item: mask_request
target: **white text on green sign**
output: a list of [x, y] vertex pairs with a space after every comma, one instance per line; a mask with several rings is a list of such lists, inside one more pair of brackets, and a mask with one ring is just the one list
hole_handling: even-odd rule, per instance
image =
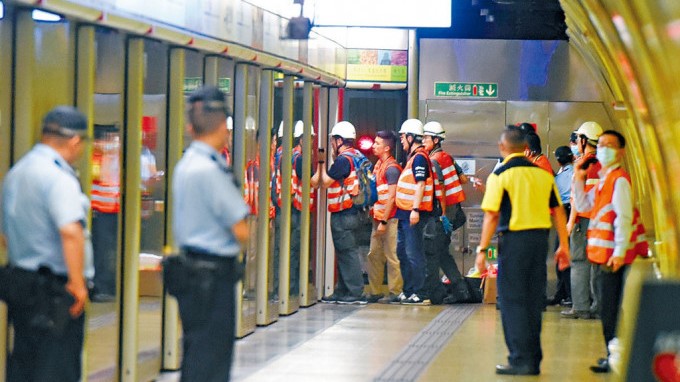
[[198, 89], [202, 86], [203, 82], [201, 77], [186, 77], [184, 80], [184, 93], [187, 94], [191, 93]]
[[223, 92], [229, 94], [231, 90], [231, 78], [225, 77], [220, 77], [222, 78], [218, 78], [218, 88]]
[[435, 82], [434, 95], [438, 97], [468, 97], [491, 98], [498, 98], [498, 85], [495, 83], [473, 83], [451, 82]]

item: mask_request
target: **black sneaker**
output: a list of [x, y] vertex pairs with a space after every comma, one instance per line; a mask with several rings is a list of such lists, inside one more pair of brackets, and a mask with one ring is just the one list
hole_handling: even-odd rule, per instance
[[407, 299], [401, 302], [401, 304], [408, 305], [412, 305], [427, 306], [431, 305], [431, 301], [422, 297], [421, 297], [414, 293]]
[[333, 294], [329, 296], [325, 296], [321, 298], [321, 302], [324, 303], [332, 304], [337, 303], [337, 302], [341, 297], [334, 293]]
[[395, 296], [388, 302], [391, 304], [400, 304], [407, 299], [407, 297], [403, 292], [398, 295], [399, 296]]
[[366, 305], [367, 301], [365, 297], [363, 296], [355, 297], [357, 296], [345, 296], [338, 299], [337, 298], [337, 302], [338, 304], [347, 305]]
[[396, 301], [400, 301], [398, 300], [398, 296], [391, 293], [386, 296], [378, 300], [377, 302], [383, 304], [388, 304], [392, 303]]
[[366, 297], [368, 303], [376, 303], [380, 301], [384, 296], [383, 294], [371, 294]]

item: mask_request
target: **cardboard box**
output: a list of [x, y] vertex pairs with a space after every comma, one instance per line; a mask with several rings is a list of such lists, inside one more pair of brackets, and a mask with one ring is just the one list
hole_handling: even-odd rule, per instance
[[497, 277], [486, 277], [483, 282], [483, 303], [490, 304], [496, 304], [497, 300]]
[[160, 297], [162, 294], [163, 288], [161, 270], [139, 270], [139, 296]]

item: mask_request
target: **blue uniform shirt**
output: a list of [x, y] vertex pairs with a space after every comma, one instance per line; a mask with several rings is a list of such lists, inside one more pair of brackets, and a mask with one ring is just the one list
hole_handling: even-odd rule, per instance
[[[2, 204], [2, 229], [7, 238], [9, 262], [15, 266], [28, 270], [36, 270], [42, 265], [47, 266], [56, 274], [67, 276], [67, 270], [64, 260], [62, 243], [59, 228], [71, 223], [80, 222], [85, 228], [87, 215], [90, 204], [83, 192], [72, 168], [55, 150], [45, 144], [38, 144], [9, 171], [4, 182]], [[85, 229], [85, 242], [84, 277], [93, 278], [92, 253], [89, 232]]]
[[567, 164], [560, 169], [558, 173], [555, 177], [555, 179], [562, 203], [565, 204], [570, 203], [571, 186], [572, 182], [573, 174], [573, 164]]
[[235, 185], [233, 175], [219, 159], [219, 153], [205, 143], [194, 140], [175, 168], [173, 183], [174, 207], [173, 231], [177, 244], [181, 247], [191, 247], [221, 256], [237, 256], [241, 248], [232, 231], [232, 226], [245, 218], [248, 213], [248, 208], [239, 189]]

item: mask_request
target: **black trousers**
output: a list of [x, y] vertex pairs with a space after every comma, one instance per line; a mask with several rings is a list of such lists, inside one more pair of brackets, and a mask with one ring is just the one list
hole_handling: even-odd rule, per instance
[[208, 297], [203, 290], [194, 289], [177, 296], [183, 330], [183, 353], [181, 381], [186, 382], [219, 382], [229, 381], [235, 335], [235, 277], [233, 277], [236, 262], [234, 258], [228, 258], [212, 256], [202, 256], [201, 260], [218, 262], [227, 269], [227, 274], [217, 279], [213, 289]]
[[62, 333], [57, 335], [43, 330], [37, 330], [31, 323], [40, 313], [41, 307], [35, 306], [28, 306], [20, 301], [26, 301], [32, 298], [30, 290], [26, 290], [26, 295], [17, 302], [8, 304], [9, 319], [14, 328], [14, 347], [8, 358], [7, 382], [39, 382], [46, 381], [75, 382], [80, 380], [81, 374], [81, 355], [83, 346], [85, 313], [75, 319], [69, 319]]
[[[555, 268], [557, 279], [556, 291], [553, 300], [558, 303], [562, 300], [571, 300], [571, 269], [572, 268], [568, 267], [560, 272], [558, 265], [556, 263]], [[571, 206], [569, 203], [563, 205], [567, 218], [570, 214]], [[557, 237], [555, 241], [555, 251], [559, 246], [559, 237]]]
[[96, 293], [105, 295], [116, 296], [117, 256], [117, 245], [118, 217], [118, 213], [104, 213], [93, 210], [92, 217], [92, 235], [93, 257], [93, 264], [95, 269], [94, 284]]
[[542, 311], [544, 306], [546, 282], [546, 266], [545, 257], [548, 247], [549, 230], [537, 229], [538, 230], [508, 231], [499, 234], [498, 275], [497, 284], [499, 304], [506, 345], [509, 351], [508, 362], [514, 366], [528, 366], [538, 371], [542, 357], [540, 338], [542, 322]]
[[430, 299], [433, 304], [441, 304], [447, 292], [439, 277], [441, 269], [453, 285], [456, 290], [462, 288], [467, 289], [462, 276], [455, 262], [455, 260], [449, 251], [449, 247], [451, 240], [450, 236], [446, 234], [440, 221], [438, 216], [434, 216], [429, 218], [425, 226], [423, 236], [423, 248], [425, 253], [426, 263], [425, 293]]
[[604, 339], [608, 355], [609, 353], [607, 346], [610, 341], [616, 336], [616, 330], [618, 322], [619, 310], [620, 310], [625, 279], [625, 273], [628, 266], [623, 266], [617, 272], [613, 272], [605, 270], [601, 270], [597, 275], [597, 281], [600, 305], [600, 312]]

